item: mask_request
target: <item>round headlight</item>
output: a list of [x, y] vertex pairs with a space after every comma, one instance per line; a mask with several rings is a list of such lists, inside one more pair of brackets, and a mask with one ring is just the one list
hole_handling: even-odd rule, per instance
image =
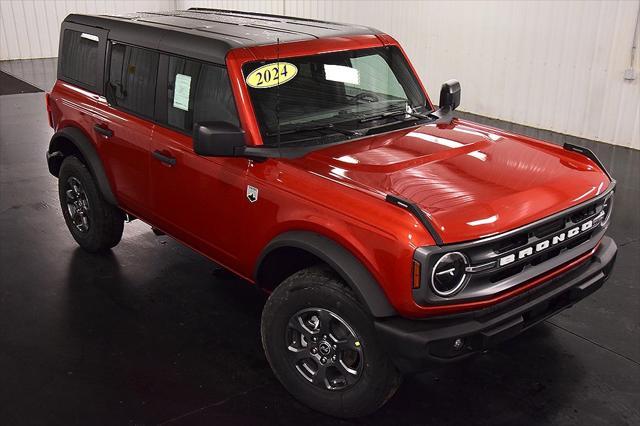
[[601, 222], [601, 226], [605, 226], [608, 222], [611, 216], [613, 205], [613, 193], [609, 196], [608, 196], [604, 202], [602, 211], [604, 212], [604, 218]]
[[444, 297], [450, 296], [462, 289], [466, 282], [467, 274], [465, 268], [469, 265], [465, 255], [459, 252], [452, 252], [444, 255], [437, 261], [433, 268], [431, 278], [431, 284], [434, 291], [437, 295]]

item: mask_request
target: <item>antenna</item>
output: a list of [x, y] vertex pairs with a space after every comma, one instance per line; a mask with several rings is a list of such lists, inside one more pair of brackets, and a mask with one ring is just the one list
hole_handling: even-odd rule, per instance
[[279, 149], [281, 143], [280, 126], [279, 107], [280, 109], [280, 96], [279, 92], [280, 80], [280, 67], [279, 36], [277, 39], [276, 51], [277, 63], [277, 73], [278, 79], [276, 89], [276, 111], [277, 139], [276, 145]]

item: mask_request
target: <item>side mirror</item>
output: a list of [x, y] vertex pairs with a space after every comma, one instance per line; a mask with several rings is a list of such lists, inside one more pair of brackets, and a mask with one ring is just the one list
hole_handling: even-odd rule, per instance
[[194, 125], [193, 140], [193, 148], [195, 153], [202, 156], [223, 157], [231, 157], [244, 155], [245, 145], [244, 131], [232, 124], [227, 122], [199, 122]]
[[442, 84], [440, 95], [440, 100], [439, 105], [440, 109], [452, 111], [458, 107], [460, 103], [461, 94], [461, 90], [460, 83], [456, 80], [451, 79]]

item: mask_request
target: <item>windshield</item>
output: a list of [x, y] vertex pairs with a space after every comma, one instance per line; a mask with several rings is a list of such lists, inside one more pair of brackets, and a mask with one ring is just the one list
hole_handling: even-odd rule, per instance
[[277, 61], [261, 61], [244, 64], [243, 71], [260, 128], [264, 143], [268, 145], [276, 144], [280, 134], [280, 142], [288, 143], [302, 140], [321, 139], [328, 142], [366, 133], [369, 128], [380, 126], [380, 122], [393, 122], [414, 121], [430, 111], [425, 95], [400, 50], [396, 47], [377, 48], [281, 59]]

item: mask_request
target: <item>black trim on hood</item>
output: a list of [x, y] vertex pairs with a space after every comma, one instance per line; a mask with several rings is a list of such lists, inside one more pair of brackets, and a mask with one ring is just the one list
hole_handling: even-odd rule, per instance
[[422, 209], [421, 209], [415, 204], [405, 199], [389, 194], [387, 194], [385, 200], [388, 202], [406, 210], [413, 214], [424, 226], [427, 230], [433, 239], [437, 246], [442, 246], [444, 243], [436, 229]]
[[613, 183], [614, 180], [611, 175], [599, 159], [594, 152], [587, 148], [569, 143], [568, 142], [563, 145], [564, 149], [569, 151], [576, 152], [585, 156], [595, 162], [602, 170]]

